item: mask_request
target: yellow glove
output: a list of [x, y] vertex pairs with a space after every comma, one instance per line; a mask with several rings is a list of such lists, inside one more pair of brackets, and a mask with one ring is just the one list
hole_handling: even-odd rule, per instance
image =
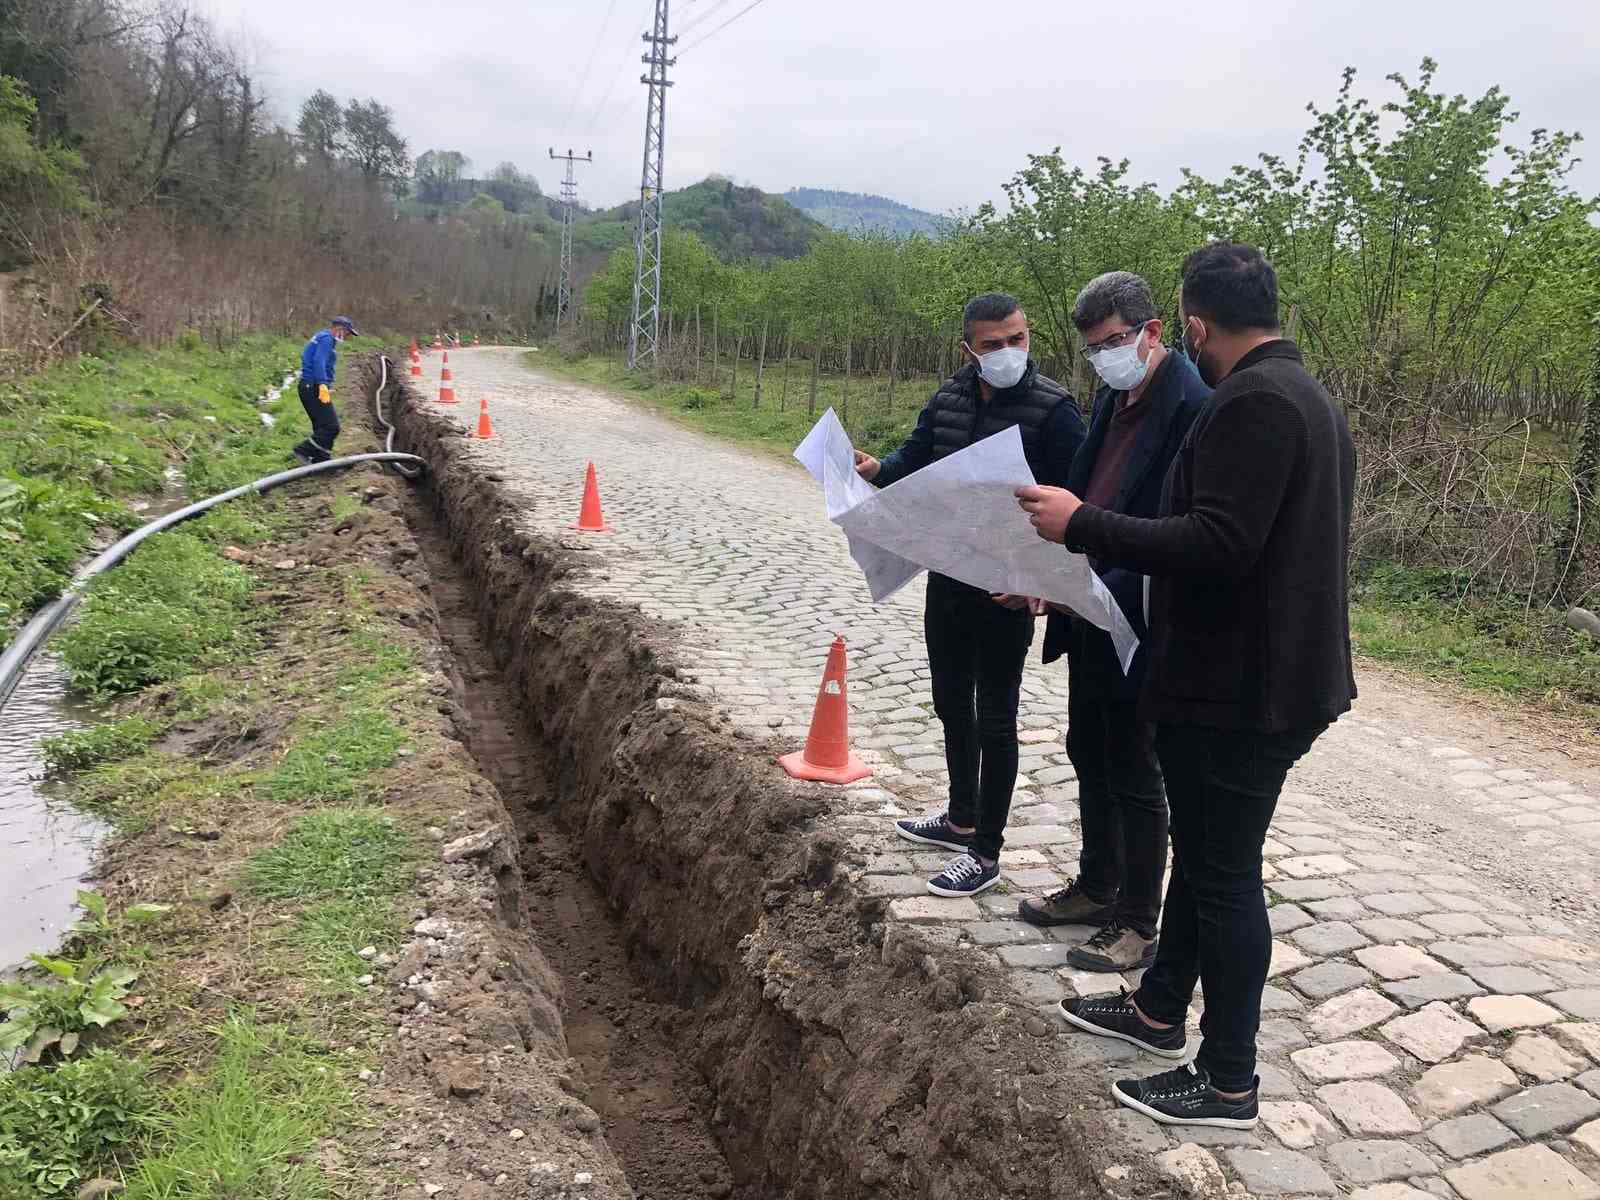
[[331, 403], [331, 396], [328, 385], [324, 383], [318, 385], [318, 398], [323, 404]]

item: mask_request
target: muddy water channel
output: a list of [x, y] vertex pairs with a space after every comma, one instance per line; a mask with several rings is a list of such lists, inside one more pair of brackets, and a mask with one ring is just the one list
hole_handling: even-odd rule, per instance
[[69, 806], [44, 780], [41, 739], [85, 726], [95, 720], [92, 712], [69, 702], [65, 673], [55, 659], [42, 655], [34, 661], [0, 715], [0, 915], [0, 971], [24, 960], [29, 953], [52, 951], [73, 919], [74, 896], [90, 866], [95, 846], [108, 830], [103, 824]]

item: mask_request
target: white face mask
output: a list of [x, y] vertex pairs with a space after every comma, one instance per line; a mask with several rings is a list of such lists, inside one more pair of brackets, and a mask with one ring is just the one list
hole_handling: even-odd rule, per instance
[[994, 388], [1002, 390], [1015, 386], [1025, 373], [1029, 357], [1027, 349], [1019, 347], [1004, 347], [978, 357], [977, 361], [981, 377]]
[[1101, 349], [1092, 356], [1091, 363], [1095, 370], [1107, 385], [1119, 391], [1131, 391], [1143, 381], [1148, 370], [1149, 360], [1139, 358], [1139, 348], [1143, 338], [1144, 325], [1140, 327], [1136, 335], [1129, 343], [1121, 347]]

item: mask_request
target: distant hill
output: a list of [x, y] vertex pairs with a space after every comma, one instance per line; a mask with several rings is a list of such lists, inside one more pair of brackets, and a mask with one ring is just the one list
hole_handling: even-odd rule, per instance
[[848, 232], [879, 231], [895, 236], [918, 234], [937, 235], [945, 222], [935, 215], [880, 196], [811, 188], [793, 188], [783, 196], [798, 209], [828, 227]]
[[[669, 227], [695, 232], [724, 261], [801, 257], [824, 232], [824, 226], [792, 205], [783, 197], [764, 193], [759, 188], [737, 186], [730, 180], [713, 176], [689, 187], [666, 193], [664, 219]], [[580, 216], [574, 227], [574, 241], [597, 250], [608, 250], [632, 241], [639, 206], [635, 201], [614, 208]]]

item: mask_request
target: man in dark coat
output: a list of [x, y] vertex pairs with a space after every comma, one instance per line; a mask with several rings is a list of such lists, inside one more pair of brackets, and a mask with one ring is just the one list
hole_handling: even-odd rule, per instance
[[1205, 995], [1201, 1045], [1192, 1065], [1113, 1086], [1115, 1100], [1166, 1124], [1251, 1128], [1259, 1120], [1256, 1038], [1272, 943], [1261, 880], [1263, 843], [1287, 773], [1355, 697], [1348, 624], [1347, 565], [1356, 458], [1344, 416], [1279, 330], [1276, 274], [1258, 249], [1214, 242], [1186, 259], [1180, 300], [1186, 338], [1202, 377], [1216, 389], [1175, 461], [1161, 517], [1141, 520], [1085, 503], [1067, 489], [1023, 488], [1018, 497], [1040, 536], [1151, 577], [1147, 668], [1140, 713], [1157, 723], [1157, 752], [1167, 786], [1174, 862], [1155, 961], [1133, 994], [1062, 1002], [1069, 1023], [1173, 1059], [1184, 1057], [1186, 1014], [1198, 981]]
[[[925, 625], [934, 707], [942, 723], [950, 782], [948, 809], [928, 816], [897, 821], [897, 833], [908, 840], [958, 851], [958, 856], [927, 884], [935, 896], [973, 896], [1000, 882], [999, 858], [1018, 768], [1017, 720], [1024, 663], [1033, 635], [1034, 606], [1024, 597], [994, 596], [943, 575], [931, 572], [927, 580]], [[1029, 326], [1017, 300], [1005, 294], [987, 294], [969, 301], [964, 312], [964, 351], [971, 362], [942, 384], [920, 415], [907, 443], [881, 461], [857, 451], [857, 472], [882, 488], [933, 462], [1014, 425], [1018, 427], [1028, 462], [1037, 480], [1061, 484], [1085, 433], [1077, 403], [1065, 389], [1041, 373], [1029, 355]]]
[[[1077, 773], [1082, 840], [1078, 876], [1042, 900], [1022, 899], [1018, 915], [1034, 925], [1099, 925], [1099, 931], [1069, 956], [1069, 965], [1090, 971], [1125, 972], [1147, 966], [1154, 958], [1168, 835], [1167, 802], [1156, 752], [1154, 724], [1137, 713], [1137, 698], [1147, 656], [1141, 648], [1124, 674], [1108, 633], [1067, 612], [1050, 615], [1043, 651], [1046, 664], [1066, 653], [1069, 673], [1068, 752]], [[1065, 487], [1091, 504], [1128, 516], [1152, 517], [1158, 514], [1168, 469], [1211, 391], [1185, 356], [1168, 352], [1161, 343], [1162, 326], [1148, 284], [1136, 274], [1116, 270], [1092, 280], [1077, 297], [1072, 318], [1085, 344], [1084, 352], [1101, 379], [1088, 436], [1072, 464]], [[1142, 641], [1147, 635], [1144, 620], [1144, 575], [1090, 559]]]

